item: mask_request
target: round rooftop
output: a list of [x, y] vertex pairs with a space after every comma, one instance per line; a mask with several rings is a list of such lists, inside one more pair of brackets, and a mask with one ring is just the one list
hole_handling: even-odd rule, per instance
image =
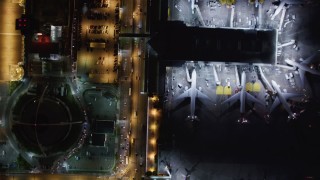
[[35, 98], [30, 99], [22, 106], [21, 111], [20, 117], [13, 121], [13, 130], [19, 142], [28, 150], [40, 155], [47, 155], [62, 150], [58, 147], [66, 146], [69, 147], [76, 141], [78, 136], [80, 132], [81, 122], [73, 122], [72, 116], [69, 109], [61, 100], [54, 98], [44, 97], [43, 99]]

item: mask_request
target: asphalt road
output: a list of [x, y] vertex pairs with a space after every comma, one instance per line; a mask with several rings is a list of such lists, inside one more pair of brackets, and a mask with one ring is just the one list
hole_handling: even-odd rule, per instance
[[28, 162], [32, 165], [38, 165], [36, 161], [34, 161], [31, 157], [26, 154], [26, 152], [20, 151], [20, 150], [16, 141], [14, 140], [13, 135], [11, 129], [11, 110], [13, 105], [14, 105], [18, 98], [17, 97], [26, 92], [30, 84], [30, 80], [25, 80], [17, 90], [15, 91], [14, 92], [8, 100], [6, 108], [3, 115], [3, 119], [5, 119], [5, 124], [6, 134], [9, 140], [8, 141], [12, 146], [15, 152], [20, 152], [21, 154], [26, 160]]
[[[122, 100], [121, 107], [126, 109], [122, 114], [127, 117], [126, 120], [131, 122], [130, 145], [131, 145], [130, 149], [128, 172], [126, 173], [128, 177], [134, 177], [138, 179], [143, 175], [145, 171], [144, 166], [140, 167], [140, 156], [145, 157], [145, 135], [143, 129], [143, 124], [146, 124], [145, 120], [146, 108], [146, 95], [141, 94], [141, 84], [143, 75], [141, 69], [143, 69], [144, 63], [144, 54], [145, 50], [143, 45], [145, 40], [138, 38], [134, 39], [128, 38], [121, 38], [121, 42], [123, 39], [124, 49], [120, 49], [126, 51], [122, 60], [127, 57], [127, 66], [125, 70], [120, 78], [122, 79], [121, 84]], [[131, 96], [129, 96], [129, 87], [131, 87]], [[128, 105], [123, 105], [125, 101]], [[132, 62], [130, 60], [132, 57]]]

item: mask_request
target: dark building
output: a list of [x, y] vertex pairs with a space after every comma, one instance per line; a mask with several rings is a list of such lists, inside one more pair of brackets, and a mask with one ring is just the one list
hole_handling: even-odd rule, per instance
[[95, 146], [104, 146], [104, 144], [106, 136], [105, 134], [100, 134], [92, 133], [92, 145]]
[[56, 1], [48, 0], [27, 0], [28, 8], [27, 12], [34, 22], [35, 27], [36, 29], [40, 28], [44, 24], [48, 24], [56, 26], [68, 26], [69, 24], [69, 15], [71, 10], [70, 6], [72, 5], [72, 1], [70, 0], [54, 0]]
[[95, 120], [93, 124], [92, 133], [92, 145], [97, 146], [104, 146], [104, 145], [106, 138], [107, 134], [113, 134], [114, 132], [114, 128], [115, 126], [114, 121], [108, 120]]
[[[73, 18], [77, 12], [74, 8], [76, 6], [75, 1], [69, 0], [59, 0], [55, 1], [45, 0], [26, 0], [26, 8], [25, 17], [27, 21], [26, 27], [28, 26], [27, 32], [25, 38], [25, 54], [26, 74], [30, 76], [47, 75], [55, 76], [61, 73], [67, 73], [71, 71], [71, 65], [76, 59], [74, 55], [75, 51], [80, 28], [78, 24], [78, 19]], [[18, 24], [24, 26], [24, 23], [19, 23], [19, 19], [17, 19]], [[26, 30], [20, 28], [23, 34]], [[25, 21], [22, 17], [20, 21]]]
[[115, 126], [114, 121], [106, 120], [96, 120], [93, 125], [93, 132], [96, 133], [112, 133], [114, 132], [114, 128]]
[[176, 22], [170, 22], [166, 23], [165, 28], [161, 29], [159, 33], [154, 35], [149, 42], [150, 46], [157, 52], [160, 61], [184, 61], [188, 60], [203, 61], [234, 62], [257, 63], [261, 63], [274, 64], [276, 60], [276, 30], [266, 30], [244, 29], [211, 28], [188, 27], [180, 21]]
[[42, 54], [46, 55], [53, 54], [59, 54], [59, 44], [57, 43], [44, 43], [32, 42], [30, 48], [29, 53], [37, 53], [41, 55], [39, 55], [41, 58]]

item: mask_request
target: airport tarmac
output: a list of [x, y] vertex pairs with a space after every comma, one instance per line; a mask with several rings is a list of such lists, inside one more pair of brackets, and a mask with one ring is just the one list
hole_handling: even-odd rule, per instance
[[[280, 104], [273, 112], [270, 119], [265, 118], [274, 99], [268, 100], [265, 106], [255, 105], [250, 109], [250, 102], [246, 106], [245, 116], [249, 123], [239, 123], [239, 119], [242, 115], [239, 110], [240, 106], [239, 101], [230, 106], [220, 104], [230, 96], [224, 93], [226, 88], [230, 87], [232, 95], [239, 91], [238, 79], [243, 71], [246, 75], [246, 83], [244, 89], [261, 101], [266, 102], [266, 87], [262, 79], [258, 66], [240, 65], [209, 64], [201, 62], [188, 62], [181, 67], [166, 67], [165, 91], [166, 107], [163, 125], [162, 140], [170, 146], [170, 150], [163, 151], [162, 159], [171, 159], [171, 163], [176, 165], [176, 173], [173, 173], [173, 177], [179, 177], [184, 175], [183, 168], [190, 168], [195, 161], [194, 157], [198, 158], [200, 162], [200, 171], [194, 173], [195, 179], [208, 179], [226, 177], [240, 177], [245, 178], [251, 174], [253, 178], [265, 176], [275, 178], [288, 178], [297, 176], [295, 169], [300, 168], [313, 160], [316, 151], [309, 146], [303, 150], [305, 144], [296, 137], [311, 137], [310, 133], [306, 136], [306, 129], [313, 123], [309, 122], [298, 127], [295, 125], [301, 121], [292, 121], [289, 127], [286, 120], [288, 115]], [[301, 80], [297, 71], [270, 65], [260, 67], [268, 81], [274, 80], [279, 84], [282, 91], [309, 95], [301, 86]], [[197, 72], [197, 89], [209, 97], [208, 102], [196, 101], [195, 115], [199, 118], [199, 121], [189, 121], [185, 119], [190, 112], [190, 99], [176, 101], [176, 99], [191, 86], [187, 79], [186, 67], [191, 72], [194, 68]], [[284, 172], [277, 172], [275, 167], [284, 167], [288, 167]], [[214, 169], [218, 170], [221, 174], [208, 173]], [[215, 78], [213, 65], [216, 69], [218, 78]], [[297, 173], [309, 171], [307, 169], [303, 169]], [[235, 68], [237, 69], [239, 75], [237, 78]], [[314, 132], [313, 136], [319, 136]], [[312, 152], [311, 155], [305, 152]]]

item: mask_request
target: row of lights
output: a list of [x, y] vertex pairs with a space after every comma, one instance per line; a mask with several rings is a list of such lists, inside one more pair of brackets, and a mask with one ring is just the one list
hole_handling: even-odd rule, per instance
[[[148, 159], [154, 163], [155, 158], [156, 154], [156, 132], [158, 127], [157, 126], [156, 122], [151, 122], [151, 124], [149, 126], [150, 131], [152, 132], [154, 137], [150, 137], [149, 140], [149, 144], [152, 146], [153, 150], [149, 152], [148, 157]], [[156, 108], [152, 108], [150, 114], [155, 118], [157, 117], [159, 113], [157, 109]], [[153, 103], [154, 103], [160, 99], [156, 96], [154, 96], [150, 98]], [[150, 166], [152, 167], [149, 167], [148, 171], [152, 172], [155, 171], [155, 167], [154, 166]], [[156, 121], [156, 119], [153, 120]]]

